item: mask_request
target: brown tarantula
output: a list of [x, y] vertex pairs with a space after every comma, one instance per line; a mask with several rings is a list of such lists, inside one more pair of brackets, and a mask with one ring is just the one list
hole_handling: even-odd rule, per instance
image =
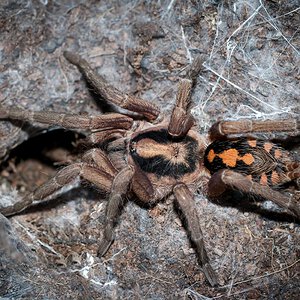
[[126, 195], [137, 198], [145, 204], [153, 204], [172, 194], [185, 219], [190, 238], [195, 248], [202, 270], [211, 285], [217, 285], [217, 277], [211, 266], [205, 249], [197, 211], [193, 195], [200, 185], [207, 184], [206, 190], [209, 197], [220, 197], [226, 189], [234, 189], [259, 196], [272, 201], [294, 216], [300, 219], [300, 208], [295, 195], [282, 194], [272, 188], [290, 181], [297, 181], [300, 176], [300, 165], [287, 151], [268, 141], [242, 137], [234, 139], [227, 137], [233, 134], [279, 131], [291, 132], [299, 130], [299, 121], [294, 119], [284, 120], [254, 121], [250, 120], [236, 121], [222, 121], [213, 125], [208, 136], [201, 135], [197, 132], [194, 119], [190, 112], [190, 98], [193, 85], [202, 65], [200, 58], [195, 59], [188, 72], [186, 78], [180, 81], [176, 102], [170, 117], [160, 116], [160, 110], [153, 104], [121, 92], [107, 83], [102, 77], [95, 73], [88, 63], [77, 55], [66, 51], [64, 55], [68, 61], [77, 66], [93, 90], [105, 100], [122, 108], [138, 114], [140, 118], [136, 120], [126, 115], [115, 113], [93, 116], [85, 116], [45, 111], [37, 112], [22, 109], [0, 107], [0, 119], [32, 121], [50, 125], [56, 125], [69, 129], [76, 129], [91, 131], [87, 138], [94, 147], [84, 154], [81, 161], [74, 163], [59, 170], [55, 176], [21, 201], [9, 206], [0, 205], [0, 211], [7, 216], [18, 213], [30, 206], [42, 202], [64, 187], [79, 178], [93, 184], [98, 188], [108, 193], [109, 197], [106, 209], [106, 217], [104, 233], [99, 248], [98, 256], [103, 256], [111, 245], [115, 226]]

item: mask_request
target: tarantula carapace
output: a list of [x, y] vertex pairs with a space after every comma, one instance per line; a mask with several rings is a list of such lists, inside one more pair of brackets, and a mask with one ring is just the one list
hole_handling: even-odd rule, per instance
[[172, 194], [184, 218], [191, 241], [194, 246], [204, 273], [211, 285], [217, 285], [217, 277], [209, 262], [204, 243], [193, 195], [200, 185], [207, 185], [206, 191], [209, 197], [219, 197], [227, 189], [235, 189], [256, 195], [272, 201], [293, 215], [300, 219], [300, 208], [295, 195], [283, 194], [271, 188], [286, 182], [300, 179], [300, 164], [293, 159], [289, 152], [268, 141], [242, 137], [235, 139], [227, 139], [232, 134], [237, 134], [266, 131], [299, 131], [299, 121], [294, 119], [275, 121], [222, 121], [213, 125], [208, 136], [199, 134], [193, 117], [190, 112], [190, 98], [193, 85], [202, 65], [200, 58], [195, 59], [185, 78], [180, 81], [176, 102], [170, 117], [160, 116], [160, 110], [153, 104], [121, 92], [107, 83], [103, 78], [95, 73], [87, 62], [76, 54], [65, 52], [65, 56], [68, 61], [77, 66], [95, 93], [105, 100], [130, 111], [137, 113], [141, 118], [135, 120], [127, 115], [114, 113], [94, 116], [83, 116], [45, 111], [35, 112], [9, 107], [0, 107], [0, 119], [31, 121], [60, 126], [69, 129], [79, 129], [89, 133], [86, 138], [93, 147], [83, 155], [81, 161], [72, 164], [60, 169], [54, 177], [27, 196], [20, 202], [4, 207], [0, 205], [0, 211], [6, 216], [18, 213], [30, 206], [46, 200], [58, 191], [78, 178], [93, 184], [109, 194], [106, 210], [106, 221], [103, 237], [99, 247], [99, 256], [104, 255], [113, 241], [113, 234], [124, 199], [127, 195], [145, 204], [153, 204]]

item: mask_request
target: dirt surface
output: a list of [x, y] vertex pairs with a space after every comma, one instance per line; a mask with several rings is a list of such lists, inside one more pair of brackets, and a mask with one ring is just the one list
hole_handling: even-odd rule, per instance
[[[94, 114], [102, 109], [98, 102], [91, 96], [79, 72], [62, 57], [63, 50], [75, 51], [87, 59], [103, 76], [120, 89], [158, 104], [167, 115], [175, 100], [178, 81], [185, 68], [197, 54], [205, 55], [204, 71], [199, 76], [193, 97], [194, 105], [193, 111], [201, 133], [205, 134], [217, 119], [274, 119], [299, 117], [299, 74], [300, 40], [299, 35], [300, 9], [298, 1], [165, 1], [93, 1], [66, 0], [47, 1], [1, 0], [0, 7], [0, 102], [3, 106], [13, 105], [31, 110], [47, 109], [62, 112]], [[22, 214], [7, 219], [0, 214], [0, 297], [8, 299], [296, 299], [300, 292], [299, 263], [299, 225], [268, 202], [258, 210], [252, 205], [241, 205], [232, 201], [228, 204], [209, 202], [203, 195], [195, 195], [209, 257], [219, 277], [220, 286], [213, 288], [205, 281], [183, 227], [170, 198], [148, 211], [129, 201], [116, 231], [116, 240], [104, 258], [100, 259], [96, 256], [99, 239], [102, 235], [106, 197], [89, 186], [80, 186], [67, 191], [50, 203], [33, 208]], [[80, 134], [59, 130], [46, 130], [37, 124], [25, 124], [0, 121], [0, 154], [1, 160], [0, 201], [14, 201], [46, 181], [58, 168], [74, 160], [78, 153]]]

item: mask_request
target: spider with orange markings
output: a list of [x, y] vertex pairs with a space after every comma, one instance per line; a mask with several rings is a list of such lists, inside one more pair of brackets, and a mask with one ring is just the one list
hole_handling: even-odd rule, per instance
[[203, 62], [198, 56], [188, 70], [186, 77], [180, 80], [176, 101], [171, 116], [164, 116], [154, 104], [121, 92], [96, 73], [86, 61], [76, 54], [65, 51], [64, 56], [71, 63], [78, 67], [88, 83], [101, 98], [128, 111], [135, 112], [139, 117], [135, 119], [125, 114], [114, 113], [86, 116], [45, 111], [33, 111], [12, 107], [0, 107], [0, 119], [5, 120], [19, 120], [60, 126], [72, 130], [82, 130], [86, 135], [86, 141], [91, 145], [91, 149], [84, 153], [79, 161], [60, 169], [54, 177], [18, 202], [12, 204], [0, 203], [0, 212], [7, 216], [19, 213], [31, 206], [53, 198], [56, 193], [78, 179], [91, 183], [109, 195], [106, 210], [106, 218], [104, 231], [99, 247], [98, 255], [103, 256], [109, 248], [114, 239], [114, 230], [126, 198], [139, 199], [143, 204], [152, 205], [172, 195], [184, 217], [187, 231], [198, 256], [199, 263], [210, 285], [218, 285], [217, 275], [211, 266], [205, 247], [193, 194], [204, 184], [208, 198], [219, 198], [227, 190], [237, 190], [247, 194], [251, 194], [273, 202], [282, 209], [296, 218], [300, 219], [300, 208], [298, 200], [299, 190], [292, 194], [288, 191], [279, 192], [278, 187], [290, 182], [299, 183], [300, 173], [300, 162], [296, 160], [290, 152], [269, 141], [244, 136], [260, 132], [299, 132], [300, 124], [298, 119], [254, 121], [254, 120], [221, 121], [213, 125], [207, 135], [201, 135], [197, 130], [197, 125], [190, 111], [192, 89]]

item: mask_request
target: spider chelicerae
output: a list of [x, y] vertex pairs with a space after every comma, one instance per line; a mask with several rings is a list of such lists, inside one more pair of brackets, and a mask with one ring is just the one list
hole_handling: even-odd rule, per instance
[[[71, 52], [64, 52], [65, 58], [79, 69], [95, 93], [108, 102], [135, 113], [138, 117], [134, 119], [128, 115], [116, 113], [86, 116], [46, 111], [30, 111], [13, 107], [0, 107], [0, 119], [19, 120], [60, 126], [64, 128], [84, 131], [91, 149], [84, 153], [81, 160], [60, 169], [54, 177], [18, 202], [6, 206], [0, 202], [0, 212], [7, 216], [21, 212], [30, 206], [35, 205], [51, 198], [55, 193], [79, 178], [92, 184], [109, 195], [106, 210], [106, 220], [102, 239], [99, 246], [98, 256], [103, 256], [109, 248], [114, 238], [114, 229], [126, 197], [134, 198], [146, 205], [152, 205], [173, 194], [176, 203], [183, 216], [190, 239], [196, 251], [201, 268], [210, 284], [215, 286], [218, 282], [217, 276], [211, 265], [205, 248], [194, 198], [194, 194], [201, 184], [209, 198], [219, 198], [227, 190], [236, 190], [256, 195], [273, 202], [295, 217], [300, 219], [300, 206], [297, 198], [300, 193], [282, 193], [277, 190], [278, 186], [293, 181], [299, 184], [300, 172], [300, 164], [288, 151], [269, 141], [241, 135], [259, 132], [299, 132], [300, 122], [295, 119], [259, 121], [255, 120], [221, 121], [213, 125], [207, 135], [200, 135], [190, 109], [192, 89], [203, 62], [200, 57], [196, 58], [188, 70], [185, 78], [180, 81], [175, 104], [170, 117], [162, 115], [156, 105], [122, 92], [109, 84], [93, 70], [86, 60]], [[242, 137], [233, 138], [237, 134]]]

